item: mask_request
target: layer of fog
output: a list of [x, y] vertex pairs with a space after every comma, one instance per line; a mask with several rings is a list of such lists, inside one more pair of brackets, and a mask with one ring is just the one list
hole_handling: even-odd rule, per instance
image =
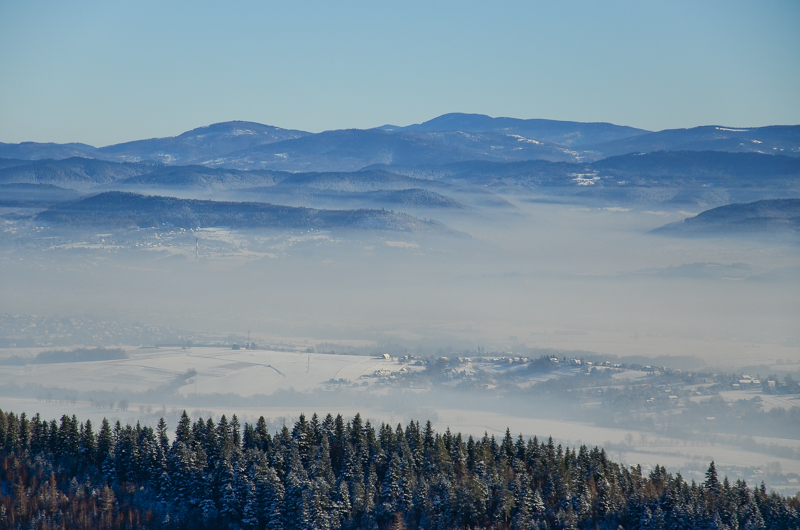
[[[517, 202], [517, 209], [496, 213], [428, 213], [467, 235], [461, 237], [396, 233], [371, 234], [362, 232], [286, 234], [258, 231], [203, 231], [164, 235], [169, 230], [130, 232], [108, 230], [66, 235], [79, 244], [63, 245], [63, 232], [50, 228], [4, 233], [0, 265], [0, 313], [48, 315], [90, 314], [105, 319], [174, 326], [192, 330], [337, 340], [354, 339], [399, 343], [430, 354], [442, 347], [503, 349], [518, 343], [533, 347], [588, 350], [611, 355], [694, 355], [713, 366], [749, 365], [756, 359], [797, 359], [800, 354], [800, 312], [799, 249], [795, 242], [781, 239], [678, 239], [653, 236], [646, 231], [688, 214], [680, 211], [658, 212]], [[134, 246], [136, 238], [148, 238], [154, 246]], [[47, 237], [62, 236], [61, 244], [49, 247]], [[199, 263], [195, 263], [195, 237], [200, 237]]]

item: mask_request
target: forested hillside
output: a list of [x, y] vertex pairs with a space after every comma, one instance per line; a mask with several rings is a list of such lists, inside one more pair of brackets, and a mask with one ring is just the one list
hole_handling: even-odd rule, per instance
[[758, 201], [743, 204], [739, 203], [727, 205], [707, 210], [697, 215], [678, 222], [667, 224], [652, 231], [653, 233], [677, 236], [706, 235], [713, 234], [735, 234], [758, 233], [797, 233], [800, 229], [800, 199], [776, 199]]
[[237, 417], [194, 421], [184, 412], [171, 443], [163, 418], [156, 428], [103, 423], [96, 433], [91, 423], [64, 416], [59, 422], [0, 412], [0, 526], [6, 528], [256, 528], [287, 529], [389, 528], [640, 529], [799, 529], [798, 497], [788, 498], [737, 482], [720, 481], [712, 461], [703, 484], [690, 483], [658, 466], [647, 475], [638, 467], [627, 468], [610, 461], [601, 448], [555, 446], [553, 440], [513, 438], [509, 430], [501, 440], [485, 435], [477, 440], [412, 421], [406, 426], [372, 425], [357, 415], [348, 422], [340, 416], [301, 418], [292, 426], [271, 434], [263, 417], [255, 424], [240, 424]]
[[51, 223], [75, 227], [83, 226], [96, 227], [149, 227], [167, 225], [182, 228], [228, 226], [235, 228], [318, 229], [353, 228], [415, 232], [425, 232], [450, 231], [447, 227], [435, 221], [421, 220], [403, 213], [383, 210], [324, 210], [248, 202], [228, 202], [191, 200], [157, 196], [148, 196], [123, 192], [107, 192], [69, 203], [55, 206], [39, 214], [37, 219]]

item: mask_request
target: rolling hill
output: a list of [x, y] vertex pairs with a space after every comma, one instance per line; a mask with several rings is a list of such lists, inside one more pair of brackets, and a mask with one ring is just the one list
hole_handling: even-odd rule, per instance
[[748, 234], [781, 233], [800, 233], [800, 199], [773, 199], [741, 204], [731, 204], [711, 209], [689, 218], [654, 229], [651, 233], [673, 236], [702, 236]]
[[456, 131], [486, 133], [490, 132], [508, 135], [516, 135], [542, 142], [546, 142], [574, 148], [583, 145], [607, 142], [640, 136], [650, 131], [606, 123], [591, 123], [538, 119], [521, 119], [502, 117], [495, 118], [479, 114], [449, 113], [419, 124], [403, 127], [383, 126], [389, 130], [411, 130], [427, 132]]
[[290, 174], [276, 185], [280, 188], [301, 188], [315, 190], [325, 190], [343, 192], [363, 192], [381, 190], [399, 190], [417, 187], [424, 187], [428, 184], [435, 184], [418, 179], [385, 171], [375, 170], [348, 172], [319, 172]]
[[588, 151], [595, 151], [603, 157], [633, 153], [646, 153], [658, 151], [706, 151], [749, 152], [800, 157], [800, 125], [738, 128], [716, 126], [704, 126], [686, 129], [677, 129], [665, 130], [607, 142], [581, 146]]
[[61, 160], [42, 160], [0, 169], [0, 184], [22, 183], [31, 184], [47, 184], [70, 189], [86, 189], [101, 185], [106, 185], [151, 172], [158, 167], [147, 164], [135, 164], [110, 162], [88, 158], [72, 157]]
[[127, 178], [116, 182], [111, 188], [126, 190], [194, 190], [213, 191], [273, 185], [290, 176], [290, 173], [286, 173], [263, 170], [246, 171], [221, 168], [211, 168], [199, 165], [189, 165], [185, 166], [166, 166], [151, 172]]
[[37, 216], [37, 221], [74, 227], [113, 227], [124, 228], [170, 226], [185, 228], [226, 226], [234, 228], [317, 229], [323, 230], [342, 229], [361, 229], [385, 231], [422, 232], [451, 232], [446, 226], [434, 221], [424, 221], [406, 214], [380, 210], [322, 210], [257, 203], [229, 202], [190, 200], [158, 196], [151, 196], [122, 192], [106, 192], [91, 197], [49, 208]]
[[61, 144], [53, 143], [22, 142], [17, 144], [9, 143], [0, 143], [0, 158], [11, 159], [32, 160], [55, 159], [63, 159], [73, 157], [94, 157], [97, 151], [95, 147], [86, 144], [76, 143]]
[[[382, 189], [361, 192], [300, 188], [286, 188], [279, 186], [272, 186], [227, 191], [221, 196], [227, 199], [241, 201], [252, 201], [297, 206], [344, 209], [357, 208], [387, 208], [434, 209], [466, 209], [464, 204], [448, 196], [426, 189], [415, 188], [403, 189]], [[506, 201], [501, 206], [511, 206]], [[496, 206], [490, 203], [485, 206]]]
[[302, 131], [290, 130], [246, 121], [230, 121], [211, 125], [191, 130], [174, 137], [158, 138], [122, 143], [97, 149], [97, 156], [124, 161], [153, 161], [173, 165], [193, 164], [201, 160], [207, 160], [233, 152], [258, 146], [311, 135]]

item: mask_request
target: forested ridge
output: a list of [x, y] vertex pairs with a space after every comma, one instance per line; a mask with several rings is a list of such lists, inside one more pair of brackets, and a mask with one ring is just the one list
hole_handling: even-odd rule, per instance
[[147, 196], [134, 193], [111, 191], [75, 201], [54, 206], [38, 214], [37, 219], [48, 222], [73, 226], [140, 227], [168, 226], [189, 229], [200, 227], [228, 226], [233, 228], [316, 229], [356, 228], [421, 232], [448, 230], [442, 224], [435, 221], [418, 219], [405, 213], [373, 209], [331, 210], [275, 205], [266, 203], [199, 200], [157, 196]]
[[501, 439], [434, 432], [430, 422], [374, 426], [357, 415], [348, 422], [340, 416], [300, 420], [271, 434], [263, 417], [254, 424], [241, 425], [237, 417], [193, 421], [184, 411], [171, 442], [163, 418], [155, 428], [102, 422], [98, 431], [92, 424], [65, 415], [58, 421], [0, 412], [0, 528], [212, 528], [329, 529], [382, 528], [615, 529], [800, 529], [797, 497], [788, 498], [738, 481], [719, 480], [712, 461], [703, 483], [688, 482], [658, 466], [648, 473], [612, 462], [601, 448], [565, 448], [549, 440], [514, 438], [508, 429]]

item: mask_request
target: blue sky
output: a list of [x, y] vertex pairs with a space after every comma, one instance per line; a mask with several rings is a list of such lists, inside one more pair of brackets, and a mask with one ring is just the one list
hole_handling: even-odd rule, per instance
[[174, 135], [198, 126], [236, 118], [309, 131], [420, 122], [448, 112], [470, 112], [501, 116], [611, 122], [656, 130], [710, 124], [745, 126], [800, 123], [800, 2], [673, 1], [665, 2], [414, 2], [266, 2], [139, 1], [51, 2], [6, 0], [0, 4], [0, 141], [77, 141], [101, 145], [142, 138]]

